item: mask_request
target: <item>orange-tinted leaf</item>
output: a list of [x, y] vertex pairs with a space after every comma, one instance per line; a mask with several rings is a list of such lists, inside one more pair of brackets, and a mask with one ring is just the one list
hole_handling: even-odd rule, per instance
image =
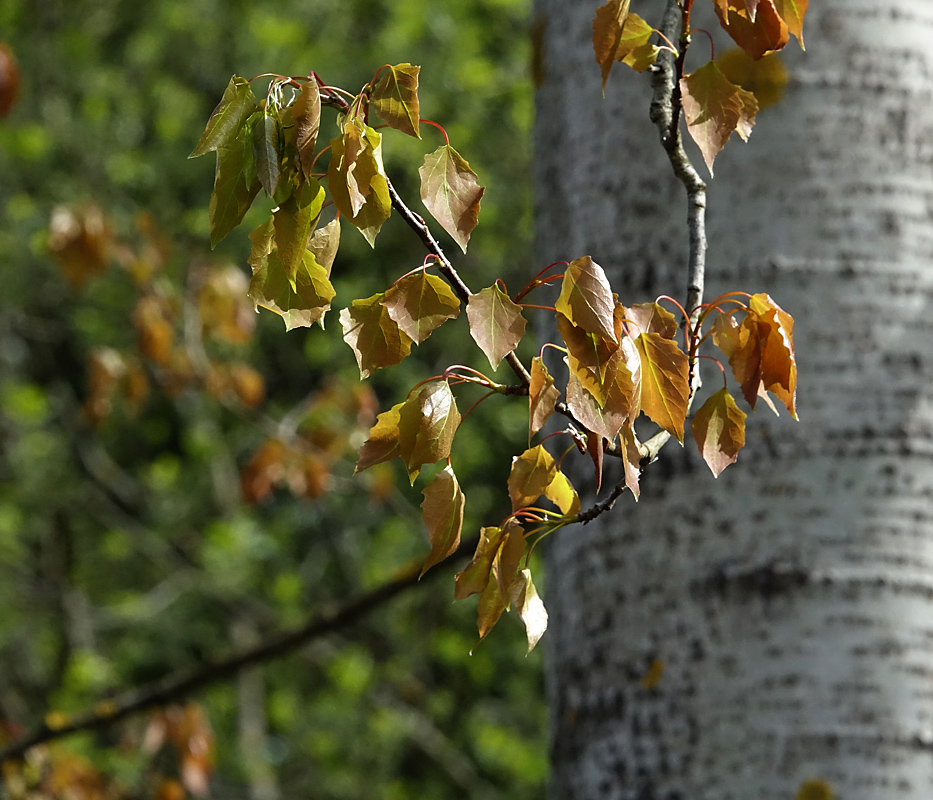
[[20, 71], [16, 60], [10, 48], [4, 43], [0, 42], [0, 118], [7, 116], [18, 98], [20, 80]]
[[778, 14], [787, 26], [790, 33], [794, 35], [798, 40], [802, 49], [805, 49], [802, 30], [804, 19], [808, 6], [808, 0], [773, 0], [775, 8]]
[[380, 413], [370, 431], [368, 439], [361, 448], [354, 472], [356, 474], [374, 465], [385, 462], [401, 456], [401, 451], [399, 445], [399, 431], [400, 413], [404, 403], [398, 403], [388, 411]]
[[595, 490], [598, 495], [601, 487], [603, 468], [604, 449], [603, 438], [601, 435], [592, 431], [587, 431], [586, 438], [586, 449], [592, 460], [594, 465], [595, 477]]
[[648, 669], [638, 682], [642, 689], [650, 690], [656, 688], [660, 682], [664, 672], [664, 662], [658, 659], [654, 659]]
[[691, 423], [692, 432], [701, 454], [716, 478], [726, 467], [735, 462], [739, 451], [745, 444], [745, 424], [746, 414], [740, 410], [729, 392], [723, 388], [710, 397], [696, 413]]
[[547, 488], [544, 496], [558, 507], [563, 515], [574, 515], [580, 512], [580, 500], [577, 492], [566, 476], [558, 469], [553, 479]]
[[446, 380], [433, 380], [424, 384], [416, 394], [405, 401], [400, 411], [399, 432], [400, 454], [407, 467], [412, 485], [421, 467], [449, 457], [453, 439], [461, 420], [454, 397]]
[[90, 277], [104, 272], [107, 268], [112, 237], [109, 227], [102, 213], [96, 206], [89, 205], [77, 211], [65, 206], [57, 206], [53, 209], [49, 225], [48, 248], [58, 260], [65, 277], [74, 288], [81, 288]]
[[699, 147], [711, 175], [715, 158], [735, 130], [744, 141], [750, 134], [759, 108], [754, 95], [731, 83], [722, 73], [715, 62], [710, 62], [693, 73], [684, 77], [680, 83], [686, 122], [689, 133]]
[[275, 243], [279, 257], [291, 282], [295, 282], [295, 277], [309, 242], [312, 229], [322, 209], [325, 197], [324, 190], [315, 178], [301, 184], [273, 213]]
[[606, 407], [598, 402], [580, 381], [576, 373], [571, 372], [569, 376], [566, 391], [566, 398], [567, 404], [575, 419], [590, 431], [595, 431], [605, 438], [612, 440], [618, 433], [628, 416], [627, 410], [617, 410], [615, 406]]
[[354, 300], [350, 307], [342, 310], [339, 317], [343, 330], [343, 338], [353, 350], [360, 368], [361, 380], [369, 377], [375, 370], [400, 363], [410, 352], [412, 340], [408, 335], [401, 331], [382, 304], [384, 294], [380, 293], [365, 299]]
[[553, 412], [560, 393], [554, 385], [554, 381], [540, 357], [534, 357], [531, 365], [529, 391], [529, 441], [536, 432], [542, 429]]
[[629, 11], [630, 0], [610, 0], [597, 9], [593, 22], [593, 45], [595, 58], [601, 69], [603, 93], [613, 64], [619, 57], [619, 52]]
[[486, 527], [481, 529], [478, 544], [470, 564], [455, 577], [455, 600], [461, 600], [474, 594], [483, 592], [489, 583], [492, 562], [498, 551], [505, 531], [498, 527]]
[[712, 327], [712, 336], [714, 344], [730, 359], [738, 349], [740, 345], [740, 337], [738, 324], [733, 316], [725, 313], [721, 313], [716, 318]]
[[553, 458], [541, 444], [527, 450], [519, 456], [513, 457], [511, 470], [508, 480], [508, 489], [514, 511], [532, 505], [547, 489], [553, 481], [557, 471], [556, 464]]
[[638, 304], [624, 309], [624, 316], [629, 328], [630, 334], [633, 338], [644, 332], [655, 332], [667, 339], [673, 339], [676, 335], [678, 328], [677, 320], [674, 315], [656, 302], [652, 303]]
[[320, 91], [316, 80], [312, 79], [303, 84], [302, 89], [292, 105], [291, 110], [295, 123], [295, 146], [298, 153], [301, 172], [306, 180], [310, 177], [315, 148], [320, 125], [321, 107]]
[[689, 393], [688, 372], [688, 358], [673, 340], [664, 338], [656, 333], [642, 333], [634, 340], [641, 359], [642, 372], [641, 393], [641, 410], [658, 425], [673, 435], [683, 445], [684, 427]]
[[445, 144], [426, 156], [423, 165], [419, 170], [421, 181], [421, 197], [425, 206], [434, 218], [465, 252], [471, 234], [477, 223], [481, 199], [485, 189], [478, 184], [477, 177], [466, 160], [449, 145]]
[[547, 629], [548, 615], [532, 581], [530, 570], [524, 568], [518, 574], [512, 586], [511, 597], [520, 618], [525, 625], [528, 644], [528, 653], [530, 653]]
[[332, 140], [332, 153], [328, 171], [328, 188], [337, 208], [364, 236], [372, 247], [381, 227], [391, 214], [391, 202], [381, 154], [381, 134], [365, 125], [360, 129], [354, 121], [345, 125], [345, 134]]
[[761, 349], [761, 382], [764, 389], [775, 394], [787, 408], [793, 417], [797, 418], [795, 407], [796, 385], [797, 374], [793, 338], [793, 318], [782, 309], [766, 294], [756, 294], [751, 297], [749, 304], [750, 309], [759, 315], [759, 334], [762, 342]]
[[169, 365], [174, 344], [174, 326], [171, 316], [171, 311], [163, 300], [154, 295], [143, 295], [138, 301], [133, 313], [133, 321], [136, 331], [138, 348], [144, 356], [160, 366], [165, 367]]
[[262, 307], [281, 315], [288, 330], [298, 327], [308, 327], [321, 320], [328, 310], [335, 293], [325, 271], [315, 260], [311, 251], [305, 249], [292, 281], [277, 252], [272, 252], [259, 262], [259, 266], [254, 268], [248, 294], [255, 307]]
[[219, 103], [215, 108], [199, 141], [189, 157], [193, 158], [221, 148], [231, 144], [248, 118], [258, 108], [258, 103], [247, 80], [234, 75], [231, 78]]
[[[789, 29], [778, 13], [773, 0], [759, 0], [754, 16], [750, 14], [745, 0], [716, 0], [715, 7], [722, 27], [742, 49], [755, 59], [784, 48], [789, 40]], [[789, 9], [789, 15], [794, 18], [793, 9]], [[799, 0], [795, 4], [800, 5]]]
[[504, 357], [516, 348], [525, 332], [526, 321], [522, 315], [521, 310], [498, 285], [494, 284], [470, 296], [467, 306], [467, 314], [471, 336], [487, 357], [493, 369], [497, 368]]
[[789, 79], [789, 74], [780, 55], [773, 54], [757, 60], [753, 59], [741, 48], [733, 47], [715, 59], [717, 64], [724, 75], [730, 82], [754, 94], [760, 110], [776, 104], [782, 98]]
[[451, 466], [447, 465], [444, 469], [437, 473], [431, 483], [423, 490], [424, 500], [422, 504], [423, 519], [427, 528], [432, 549], [422, 569], [421, 576], [432, 566], [442, 561], [456, 551], [459, 545], [464, 511], [465, 498]]
[[733, 321], [722, 321], [723, 314], [716, 322], [720, 329], [714, 328], [714, 341], [729, 357], [729, 362], [736, 380], [739, 384], [746, 400], [754, 410], [761, 383], [761, 373], [762, 333], [767, 337], [767, 327], [763, 332], [760, 328], [758, 314], [749, 310], [740, 324], [736, 328]]
[[418, 81], [420, 66], [414, 66], [408, 63], [404, 63], [388, 67], [373, 90], [371, 104], [375, 110], [391, 127], [420, 139], [419, 128], [419, 119], [420, 113], [418, 95]]
[[575, 325], [612, 343], [617, 343], [614, 314], [615, 303], [609, 283], [602, 268], [587, 255], [571, 262], [564, 273], [561, 292], [556, 304], [556, 309]]
[[620, 432], [620, 440], [624, 449], [624, 454], [622, 461], [626, 487], [630, 490], [637, 502], [640, 495], [641, 453], [638, 446], [637, 438], [635, 434], [632, 420], [628, 420]]
[[340, 227], [339, 220], [335, 218], [328, 224], [314, 232], [308, 244], [308, 249], [314, 257], [316, 262], [324, 269], [325, 273], [329, 278], [340, 241]]
[[460, 302], [447, 283], [441, 278], [428, 273], [424, 270], [418, 270], [395, 283], [385, 294], [382, 304], [402, 331], [410, 337], [415, 343], [420, 344], [438, 327], [448, 319], [457, 318], [460, 308]]

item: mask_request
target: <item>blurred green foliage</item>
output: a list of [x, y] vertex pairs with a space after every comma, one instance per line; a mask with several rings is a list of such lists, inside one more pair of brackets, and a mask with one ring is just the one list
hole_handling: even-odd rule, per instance
[[[421, 64], [421, 113], [441, 123], [488, 188], [469, 254], [456, 262], [475, 290], [501, 276], [518, 286], [530, 271], [530, 129], [532, 117], [527, 0], [452, 2], [365, 0], [157, 0], [139, 5], [109, 0], [7, 0], [0, 4], [0, 37], [17, 57], [23, 78], [18, 103], [0, 125], [0, 592], [0, 716], [8, 736], [56, 714], [72, 714], [123, 688], [135, 686], [245, 646], [386, 580], [428, 550], [420, 518], [420, 497], [394, 465], [353, 479], [354, 454], [376, 409], [399, 401], [411, 385], [456, 361], [483, 367], [482, 356], [467, 341], [466, 319], [450, 323], [399, 367], [371, 378], [372, 396], [357, 389], [358, 371], [332, 311], [325, 330], [285, 332], [280, 318], [263, 311], [241, 342], [203, 330], [197, 307], [204, 283], [233, 265], [245, 275], [251, 217], [212, 253], [207, 249], [207, 205], [213, 177], [211, 159], [186, 160], [230, 75], [319, 73], [327, 82], [356, 91], [384, 62]], [[521, 625], [499, 631], [473, 654], [475, 601], [452, 605], [452, 579], [422, 585], [351, 628], [196, 697], [217, 740], [211, 794], [226, 798], [526, 798], [542, 796], [546, 768], [540, 650], [525, 660]], [[117, 797], [168, 797], [178, 763], [147, 743], [158, 722], [141, 716], [104, 734], [72, 737], [44, 752], [31, 778], [41, 796], [64, 796], [50, 763], [81, 798], [94, 796], [76, 776], [109, 782]], [[524, 447], [526, 419], [523, 403], [495, 397], [469, 416], [452, 454], [468, 500], [465, 532], [508, 514], [505, 485], [510, 455]], [[420, 243], [396, 218], [381, 232], [375, 252], [347, 225], [334, 271], [335, 308], [378, 291], [423, 260]], [[277, 437], [298, 442], [303, 467], [250, 501], [247, 476], [264, 444]], [[417, 167], [439, 134], [428, 126], [422, 142], [387, 134], [385, 167], [402, 195], [418, 209]], [[86, 234], [80, 252], [62, 250], [50, 223], [56, 210]], [[66, 275], [68, 255], [95, 274]], [[252, 403], [246, 386], [258, 377], [265, 399]]]

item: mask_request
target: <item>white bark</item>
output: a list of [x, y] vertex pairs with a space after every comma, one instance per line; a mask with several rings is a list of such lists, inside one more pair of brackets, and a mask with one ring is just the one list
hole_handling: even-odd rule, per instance
[[[738, 462], [715, 482], [690, 441], [683, 452], [673, 442], [645, 474], [642, 502], [620, 501], [613, 513], [586, 527], [559, 532], [551, 543], [546, 601], [551, 617], [548, 639], [554, 800], [730, 800], [789, 800], [805, 779], [824, 778], [842, 800], [929, 800], [933, 793], [933, 162], [933, 3], [913, 0], [822, 0], [812, 3], [805, 27], [807, 54], [788, 46], [792, 82], [782, 103], [760, 115], [749, 145], [734, 139], [718, 159], [709, 190], [708, 300], [725, 290], [767, 291], [797, 319], [800, 424], [759, 409]], [[684, 296], [685, 202], [647, 117], [648, 81], [617, 65], [602, 101], [590, 44], [594, 0], [537, 0], [545, 24], [545, 82], [539, 91], [536, 131], [539, 263], [589, 254], [610, 271], [623, 302], [647, 301], [662, 293]], [[656, 657], [666, 665], [660, 684], [648, 691], [638, 681]], [[660, 8], [635, 1], [632, 9], [658, 19]], [[709, 50], [697, 38], [694, 69]], [[707, 391], [720, 379], [707, 373]]]

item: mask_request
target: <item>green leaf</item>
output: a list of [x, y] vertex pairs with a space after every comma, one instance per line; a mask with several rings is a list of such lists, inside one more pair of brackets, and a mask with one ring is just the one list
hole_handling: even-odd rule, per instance
[[524, 334], [526, 327], [526, 322], [519, 307], [495, 284], [470, 296], [467, 305], [467, 314], [471, 336], [487, 357], [493, 369], [497, 368], [505, 356], [516, 348]]
[[390, 316], [407, 335], [419, 345], [438, 327], [448, 319], [457, 318], [460, 308], [460, 302], [447, 283], [442, 279], [422, 269], [403, 278], [397, 282], [386, 292], [382, 303], [387, 309]]
[[406, 464], [412, 485], [417, 477], [421, 467], [449, 457], [453, 439], [461, 420], [454, 397], [446, 380], [439, 379], [426, 382], [416, 394], [404, 403], [400, 413], [399, 436], [401, 455]]
[[377, 464], [386, 462], [402, 455], [399, 446], [399, 428], [400, 414], [403, 402], [393, 406], [390, 410], [379, 414], [375, 423], [371, 429], [367, 440], [360, 449], [359, 457], [353, 473], [357, 474], [368, 468]]
[[571, 262], [564, 273], [560, 295], [554, 307], [575, 325], [612, 343], [619, 343], [615, 330], [615, 301], [607, 278], [602, 268], [587, 255]]
[[398, 325], [392, 320], [382, 302], [384, 294], [380, 293], [365, 299], [354, 300], [349, 308], [342, 309], [339, 316], [343, 331], [343, 338], [353, 350], [359, 366], [361, 379], [368, 378], [375, 370], [400, 363], [410, 352], [412, 339], [399, 329]]
[[701, 454], [713, 473], [714, 477], [718, 477], [725, 468], [736, 461], [738, 452], [745, 445], [745, 424], [746, 414], [739, 409], [730, 393], [724, 388], [711, 396], [696, 413], [691, 423], [691, 430]]
[[321, 112], [321, 103], [319, 87], [313, 78], [303, 84], [302, 88], [291, 108], [295, 123], [295, 145], [298, 155], [301, 172], [305, 179], [310, 178], [314, 152], [319, 131]]
[[423, 165], [419, 170], [421, 181], [421, 197], [425, 206], [435, 219], [455, 241], [465, 254], [470, 236], [477, 223], [481, 199], [485, 189], [478, 184], [477, 177], [468, 164], [450, 145], [443, 145], [426, 157]]
[[298, 327], [308, 327], [321, 320], [330, 307], [335, 292], [324, 269], [316, 261], [312, 253], [306, 250], [292, 278], [276, 252], [269, 253], [254, 270], [248, 293], [256, 307], [264, 307], [282, 316], [288, 330]]
[[[328, 187], [338, 211], [360, 230], [372, 247], [381, 227], [391, 214], [391, 201], [381, 155], [381, 134], [366, 125], [360, 137], [352, 132], [354, 126], [348, 124], [345, 135], [331, 140], [332, 152], [328, 173]], [[352, 150], [348, 154], [345, 147], [349, 144]]]
[[252, 145], [256, 174], [260, 183], [270, 197], [275, 195], [280, 179], [280, 140], [280, 131], [278, 118], [268, 113], [264, 113], [252, 126]]
[[442, 561], [455, 552], [459, 546], [463, 519], [465, 498], [451, 466], [447, 465], [444, 469], [437, 473], [434, 478], [423, 491], [424, 499], [422, 505], [423, 519], [427, 528], [432, 549], [422, 569], [421, 576], [432, 566]]
[[234, 75], [230, 80], [221, 100], [215, 108], [200, 139], [188, 158], [194, 158], [229, 145], [237, 135], [246, 120], [258, 106], [257, 100], [253, 94], [249, 82]]
[[214, 185], [209, 205], [209, 224], [211, 247], [215, 247], [227, 234], [241, 222], [259, 191], [260, 185], [258, 181], [247, 182], [249, 153], [243, 129], [230, 144], [218, 149]]
[[340, 227], [339, 220], [335, 218], [328, 224], [314, 232], [308, 244], [308, 248], [329, 277], [340, 242]]
[[275, 244], [289, 279], [294, 281], [294, 277], [306, 251], [313, 226], [321, 211], [325, 198], [325, 191], [314, 178], [301, 184], [274, 213]]
[[372, 93], [371, 105], [383, 120], [391, 127], [420, 139], [419, 126], [420, 113], [418, 95], [418, 82], [420, 67], [405, 63], [394, 66], [388, 66]]

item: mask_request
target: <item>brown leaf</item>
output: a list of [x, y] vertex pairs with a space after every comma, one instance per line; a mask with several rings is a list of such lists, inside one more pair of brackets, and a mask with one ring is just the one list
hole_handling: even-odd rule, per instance
[[587, 454], [588, 452], [594, 465], [595, 477], [595, 490], [598, 495], [601, 488], [604, 452], [603, 437], [599, 434], [587, 430], [586, 439]]
[[740, 410], [729, 392], [723, 388], [710, 397], [696, 413], [691, 423], [692, 433], [702, 456], [716, 478], [728, 466], [736, 461], [738, 452], [745, 444], [745, 424], [746, 414]]
[[319, 131], [321, 111], [320, 91], [317, 82], [313, 78], [304, 83], [300, 92], [291, 107], [292, 114], [295, 121], [295, 145], [298, 153], [301, 172], [305, 179], [310, 178], [314, 152]]
[[418, 81], [420, 66], [414, 66], [408, 63], [404, 63], [394, 66], [388, 66], [373, 91], [371, 101], [372, 107], [389, 126], [420, 139], [419, 128], [419, 119], [420, 113], [418, 95]]
[[539, 596], [533, 583], [530, 570], [524, 569], [519, 572], [512, 586], [511, 597], [520, 618], [525, 625], [528, 644], [528, 653], [530, 653], [547, 629], [548, 617], [545, 607]]
[[174, 346], [174, 325], [172, 319], [172, 312], [164, 300], [154, 295], [148, 294], [140, 297], [133, 312], [133, 321], [137, 336], [137, 345], [141, 353], [147, 358], [163, 368], [169, 366]]
[[253, 306], [247, 298], [248, 280], [243, 271], [235, 266], [229, 265], [211, 269], [198, 293], [198, 310], [204, 336], [212, 337], [233, 345], [244, 345], [250, 341], [255, 325], [255, 315]]
[[656, 333], [642, 333], [634, 340], [641, 359], [642, 372], [641, 393], [641, 410], [659, 426], [673, 435], [683, 445], [684, 427], [689, 393], [688, 370], [688, 358], [673, 340], [664, 338]]
[[722, 73], [715, 62], [711, 61], [693, 73], [684, 77], [680, 82], [685, 116], [688, 131], [700, 149], [711, 176], [715, 158], [735, 130], [744, 141], [750, 134], [759, 108], [754, 95], [731, 83]]
[[406, 464], [412, 485], [417, 477], [421, 467], [449, 457], [452, 443], [461, 419], [454, 397], [446, 380], [433, 380], [424, 384], [416, 394], [405, 401], [400, 411], [399, 432], [399, 445], [402, 459]]
[[619, 57], [619, 51], [622, 41], [624, 30], [629, 12], [630, 0], [610, 0], [605, 4], [597, 9], [593, 22], [593, 45], [595, 58], [601, 69], [603, 94], [613, 64]]
[[357, 474], [377, 464], [386, 462], [402, 455], [399, 445], [399, 431], [400, 413], [404, 403], [400, 403], [393, 406], [390, 410], [380, 413], [371, 429], [367, 440], [360, 449], [359, 457], [353, 474]]
[[455, 241], [465, 254], [470, 236], [477, 223], [481, 200], [485, 189], [478, 184], [477, 177], [468, 164], [448, 143], [426, 156], [423, 165], [419, 170], [421, 181], [421, 197], [425, 206], [434, 218]]
[[[789, 40], [789, 29], [778, 13], [773, 0], [759, 0], [755, 15], [750, 15], [745, 0], [716, 0], [715, 8], [722, 27], [742, 49], [755, 59], [784, 48]], [[794, 20], [794, 9], [788, 9], [789, 16]], [[799, 6], [799, 0], [791, 0], [791, 3]], [[802, 14], [799, 22], [802, 26]]]
[[10, 48], [6, 43], [0, 42], [0, 118], [6, 117], [9, 113], [16, 101], [19, 93], [20, 75], [18, 64]]
[[557, 471], [556, 464], [552, 456], [540, 444], [513, 458], [511, 469], [507, 484], [513, 511], [532, 505], [547, 489], [553, 481]]
[[549, 373], [541, 357], [533, 357], [531, 365], [529, 391], [529, 441], [533, 435], [542, 429], [553, 412], [560, 393], [554, 385], [554, 380]]
[[360, 369], [361, 379], [368, 378], [375, 370], [398, 364], [409, 354], [413, 341], [408, 335], [401, 331], [382, 304], [384, 294], [380, 293], [365, 299], [354, 300], [350, 307], [342, 310], [339, 317], [343, 330], [343, 338], [353, 350]]
[[431, 483], [423, 489], [424, 500], [422, 504], [423, 519], [427, 529], [432, 548], [421, 572], [421, 576], [432, 566], [442, 561], [456, 551], [459, 545], [464, 511], [465, 498], [451, 466], [447, 465], [444, 469], [437, 473]]
[[614, 317], [615, 303], [609, 283], [602, 268], [587, 255], [571, 262], [565, 271], [560, 295], [556, 303], [556, 309], [575, 325], [612, 343], [618, 343]]
[[624, 308], [624, 316], [627, 323], [631, 337], [635, 337], [644, 332], [654, 332], [667, 339], [672, 339], [676, 336], [678, 328], [677, 320], [674, 315], [656, 302], [652, 303], [638, 304]]
[[637, 502], [640, 495], [641, 453], [638, 446], [637, 438], [635, 434], [632, 420], [628, 420], [620, 432], [620, 437], [624, 450], [622, 461], [626, 487], [630, 490]]
[[503, 530], [498, 527], [483, 527], [480, 532], [480, 536], [477, 546], [470, 564], [455, 577], [455, 600], [461, 600], [474, 594], [483, 592], [489, 583], [492, 562], [497, 553], [504, 534]]
[[516, 348], [524, 334], [527, 322], [522, 315], [521, 310], [498, 285], [494, 284], [470, 296], [467, 305], [467, 314], [471, 336], [487, 357], [493, 369], [497, 368], [504, 357]]
[[457, 318], [460, 308], [459, 299], [444, 280], [421, 269], [397, 281], [385, 294], [382, 304], [388, 311], [389, 315], [397, 324], [416, 344], [420, 344], [438, 327], [448, 319]]
[[102, 273], [107, 269], [112, 238], [109, 227], [102, 213], [96, 206], [89, 205], [77, 211], [66, 206], [56, 206], [52, 211], [49, 227], [48, 248], [57, 259], [66, 278], [73, 287], [80, 289], [90, 277]]
[[793, 318], [782, 309], [766, 294], [756, 294], [751, 297], [749, 304], [750, 309], [759, 315], [759, 334], [761, 341], [761, 382], [764, 389], [775, 394], [787, 408], [793, 417], [797, 419], [795, 404], [797, 374], [793, 338]]

